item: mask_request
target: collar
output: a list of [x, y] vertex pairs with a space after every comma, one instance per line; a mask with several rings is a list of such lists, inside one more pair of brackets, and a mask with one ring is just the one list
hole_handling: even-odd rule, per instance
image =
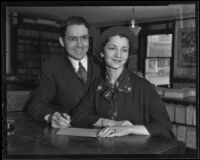
[[88, 59], [87, 54], [83, 59], [79, 60], [76, 60], [68, 56], [69, 59], [72, 64], [72, 65], [77, 73], [78, 70], [79, 68], [79, 61], [80, 61], [86, 70], [87, 72], [88, 68]]
[[122, 72], [118, 78], [115, 84], [115, 85], [110, 84], [108, 74], [106, 71], [104, 79], [101, 80], [97, 88], [97, 91], [103, 91], [103, 94], [102, 95], [105, 99], [110, 100], [110, 97], [111, 99], [113, 93], [116, 91], [123, 92], [128, 94], [132, 92], [132, 87], [131, 85], [129, 72], [124, 68]]

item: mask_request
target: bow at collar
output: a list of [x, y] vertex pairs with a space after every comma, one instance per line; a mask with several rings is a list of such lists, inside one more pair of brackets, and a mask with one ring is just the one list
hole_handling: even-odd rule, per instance
[[102, 97], [106, 99], [106, 100], [110, 100], [112, 97], [114, 92], [117, 91], [127, 93], [131, 93], [132, 89], [131, 85], [130, 78], [128, 71], [124, 68], [122, 72], [118, 78], [115, 84], [114, 85], [110, 83], [109, 78], [109, 76], [107, 72], [106, 71], [104, 79], [101, 80], [97, 88], [97, 91], [102, 91], [103, 89]]

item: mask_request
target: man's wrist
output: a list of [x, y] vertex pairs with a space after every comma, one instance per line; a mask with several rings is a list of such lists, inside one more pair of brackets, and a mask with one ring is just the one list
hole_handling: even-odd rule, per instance
[[47, 123], [50, 124], [51, 122], [51, 120], [52, 114], [47, 114], [44, 118]]

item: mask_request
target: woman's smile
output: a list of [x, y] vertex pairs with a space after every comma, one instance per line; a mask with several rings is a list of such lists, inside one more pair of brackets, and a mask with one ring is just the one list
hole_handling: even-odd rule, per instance
[[122, 63], [123, 61], [123, 59], [113, 59], [112, 58], [113, 62], [118, 63]]

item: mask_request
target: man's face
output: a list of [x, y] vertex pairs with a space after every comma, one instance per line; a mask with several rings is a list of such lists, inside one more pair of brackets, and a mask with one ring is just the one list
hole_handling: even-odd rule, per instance
[[85, 57], [89, 48], [89, 36], [88, 29], [83, 25], [70, 25], [66, 30], [64, 39], [63, 40], [63, 44], [65, 48], [68, 53], [68, 55], [72, 58], [76, 60], [80, 60]]

